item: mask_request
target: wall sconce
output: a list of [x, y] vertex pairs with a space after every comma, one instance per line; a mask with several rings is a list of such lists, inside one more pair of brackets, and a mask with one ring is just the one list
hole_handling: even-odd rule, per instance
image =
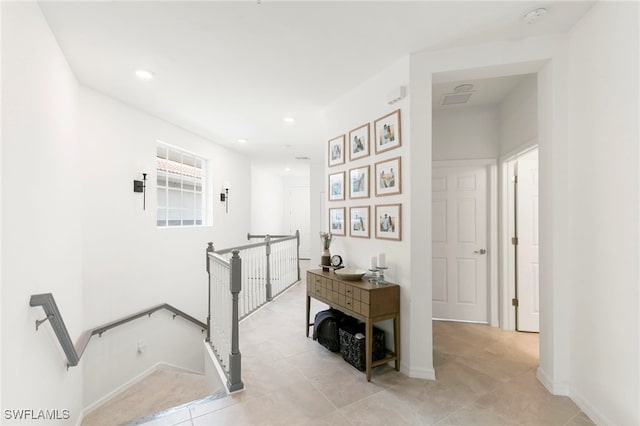
[[134, 192], [139, 193], [143, 193], [143, 210], [146, 210], [146, 187], [147, 173], [142, 173], [143, 177], [143, 181], [137, 180], [133, 180], [134, 186]]
[[223, 186], [223, 192], [220, 193], [220, 201], [225, 203], [225, 213], [228, 213], [229, 190], [229, 186], [230, 186], [228, 182], [225, 182]]

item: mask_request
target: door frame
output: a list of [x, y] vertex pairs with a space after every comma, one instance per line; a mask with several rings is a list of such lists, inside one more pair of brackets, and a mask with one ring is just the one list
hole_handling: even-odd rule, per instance
[[498, 259], [499, 261], [498, 224], [498, 163], [496, 159], [471, 159], [467, 160], [432, 160], [432, 168], [476, 166], [485, 166], [487, 173], [487, 256], [487, 305], [488, 311], [487, 316], [489, 325], [493, 327], [500, 327]]
[[526, 142], [521, 146], [501, 157], [499, 162], [500, 176], [500, 235], [499, 276], [501, 298], [500, 302], [501, 308], [500, 327], [505, 330], [516, 330], [516, 308], [510, 304], [516, 293], [516, 285], [515, 268], [511, 267], [515, 264], [515, 252], [511, 243], [514, 230], [513, 218], [511, 214], [513, 209], [508, 202], [514, 198], [514, 187], [511, 183], [511, 178], [508, 167], [521, 156], [535, 149], [539, 149], [537, 137]]

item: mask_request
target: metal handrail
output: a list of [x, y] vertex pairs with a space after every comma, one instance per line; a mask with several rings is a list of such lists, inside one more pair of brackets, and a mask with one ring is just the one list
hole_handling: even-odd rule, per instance
[[261, 235], [253, 235], [249, 233], [247, 235], [247, 239], [250, 240], [253, 238], [265, 238], [268, 236], [272, 238], [279, 238], [292, 237], [292, 235], [273, 235], [269, 234]]
[[[233, 250], [237, 250], [241, 251], [257, 247], [266, 246], [269, 242], [265, 241], [261, 242], [225, 249], [221, 250], [216, 250], [215, 253], [219, 255], [231, 253]], [[272, 238], [278, 238], [270, 241], [271, 244], [291, 240], [298, 238], [296, 234], [292, 236], [268, 236]]]
[[104, 332], [144, 316], [150, 316], [155, 312], [159, 310], [165, 309], [173, 313], [173, 318], [180, 316], [192, 323], [201, 328], [203, 332], [207, 329], [207, 325], [203, 322], [167, 303], [161, 304], [94, 328], [83, 332], [78, 339], [75, 345], [72, 342], [69, 334], [53, 296], [51, 293], [31, 295], [30, 302], [31, 307], [41, 306], [45, 312], [46, 318], [42, 320], [36, 320], [36, 330], [38, 330], [40, 325], [48, 319], [61, 345], [67, 359], [67, 368], [73, 366], [77, 366], [92, 336], [97, 335], [101, 337]]
[[[247, 234], [247, 239], [250, 240], [253, 238], [262, 238], [267, 240], [262, 243], [259, 243], [241, 247], [237, 248], [241, 250], [245, 248], [257, 247], [261, 244], [268, 245], [266, 244], [289, 240], [296, 239], [298, 240], [297, 247], [297, 258], [300, 259], [300, 231], [296, 229], [296, 233], [293, 235], [273, 235], [267, 234], [263, 235], [255, 234], [253, 235], [250, 233]], [[298, 264], [298, 280], [302, 279], [301, 278], [301, 272]], [[278, 240], [269, 240], [272, 238], [276, 238]], [[217, 252], [221, 254], [224, 252]]]

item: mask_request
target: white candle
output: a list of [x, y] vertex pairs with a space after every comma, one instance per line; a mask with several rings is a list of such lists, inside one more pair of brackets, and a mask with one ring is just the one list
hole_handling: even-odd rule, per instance
[[378, 256], [378, 266], [382, 268], [386, 267], [386, 257], [385, 253], [381, 252]]
[[370, 269], [375, 270], [373, 269], [377, 269], [377, 260], [376, 256], [372, 256], [371, 259]]

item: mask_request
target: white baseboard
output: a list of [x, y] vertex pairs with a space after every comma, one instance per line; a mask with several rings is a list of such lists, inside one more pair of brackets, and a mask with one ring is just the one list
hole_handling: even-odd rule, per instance
[[165, 362], [159, 362], [157, 363], [110, 392], [84, 408], [80, 416], [80, 424], [83, 418], [110, 401], [120, 394], [156, 371], [161, 370], [169, 370], [194, 374], [203, 374], [203, 371], [197, 371], [181, 367]]
[[555, 395], [559, 395], [568, 396], [596, 425], [610, 425], [615, 424], [580, 393], [575, 391], [572, 387], [565, 383], [554, 383], [544, 371], [540, 368], [538, 368], [536, 374], [537, 378], [545, 387], [549, 392]]
[[435, 370], [432, 368], [410, 368], [404, 364], [401, 363], [401, 372], [412, 378], [415, 378], [429, 380], [436, 380]]
[[611, 425], [616, 424], [609, 419], [599, 410], [591, 403], [579, 393], [572, 389], [571, 390], [569, 396], [574, 402], [584, 413], [588, 415], [593, 422], [598, 425]]
[[558, 395], [569, 396], [570, 392], [568, 384], [563, 382], [554, 382], [545, 371], [538, 367], [536, 371], [536, 376], [538, 379], [549, 392], [554, 395]]

